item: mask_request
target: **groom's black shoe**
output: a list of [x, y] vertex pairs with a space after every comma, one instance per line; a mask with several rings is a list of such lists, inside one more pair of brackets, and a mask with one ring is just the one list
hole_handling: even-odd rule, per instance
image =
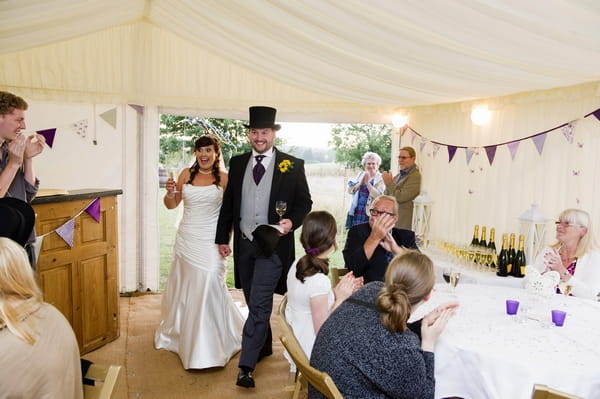
[[247, 388], [254, 388], [255, 386], [255, 382], [253, 378], [252, 373], [251, 371], [246, 371], [242, 369], [240, 369], [240, 370], [237, 377], [236, 385]]

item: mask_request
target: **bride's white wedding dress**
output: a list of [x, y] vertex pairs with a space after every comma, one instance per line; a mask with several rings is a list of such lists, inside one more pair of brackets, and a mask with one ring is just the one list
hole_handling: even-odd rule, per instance
[[244, 318], [228, 292], [225, 281], [226, 269], [224, 259], [219, 255], [217, 246], [214, 242], [217, 221], [222, 200], [223, 189], [214, 185], [206, 186], [194, 186], [186, 183], [181, 190], [184, 206], [183, 217], [178, 229], [174, 246], [173, 259], [165, 293], [162, 302], [162, 321], [155, 334], [155, 348], [177, 352], [185, 369], [200, 369], [225, 365], [241, 348], [241, 340]]

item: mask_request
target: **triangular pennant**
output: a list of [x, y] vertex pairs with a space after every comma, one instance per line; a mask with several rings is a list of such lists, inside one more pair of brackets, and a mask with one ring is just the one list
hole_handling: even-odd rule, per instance
[[574, 121], [570, 122], [561, 129], [563, 134], [569, 143], [572, 144], [573, 142], [574, 130], [576, 121]]
[[89, 120], [85, 119], [76, 122], [71, 125], [75, 133], [76, 133], [82, 137], [85, 137], [87, 133], [88, 121]]
[[465, 147], [466, 159], [467, 165], [469, 164], [475, 151], [473, 148], [469, 147], [467, 147], [466, 149]]
[[485, 146], [484, 148], [486, 152], [490, 165], [491, 166], [492, 165], [494, 160], [497, 147], [496, 145], [491, 145], [493, 146]]
[[532, 137], [532, 141], [533, 141], [539, 154], [541, 155], [542, 153], [547, 133], [543, 133]]
[[440, 145], [436, 143], [434, 143], [433, 146], [433, 157], [435, 158], [436, 155], [440, 148]]
[[512, 160], [514, 161], [519, 145], [520, 141], [514, 141], [507, 144], [511, 157]]
[[457, 146], [450, 146], [450, 145], [446, 148], [448, 148], [449, 161], [448, 162], [450, 163], [455, 155], [457, 150]]
[[142, 114], [144, 113], [144, 106], [133, 104], [127, 104], [139, 113]]
[[414, 132], [410, 131], [411, 133], [411, 145], [414, 145], [415, 140], [417, 136]]
[[51, 148], [52, 148], [55, 135], [57, 129], [56, 128], [53, 128], [49, 129], [39, 130], [35, 132], [43, 136], [44, 136], [47, 145]]
[[600, 121], [600, 108], [598, 109], [591, 113]]
[[75, 224], [75, 219], [71, 219], [56, 229], [55, 232], [71, 247], [73, 247], [73, 240]]
[[88, 214], [98, 222], [100, 222], [100, 198], [96, 198], [85, 210]]
[[422, 138], [421, 139], [419, 144], [420, 152], [423, 152], [423, 149], [427, 143], [426, 139]]
[[111, 109], [100, 114], [100, 117], [106, 122], [114, 128], [116, 128], [116, 121], [117, 109], [116, 107], [112, 109]]
[[38, 236], [37, 235], [36, 240], [33, 244], [34, 251], [35, 255], [36, 265], [39, 259], [39, 256], [43, 242], [44, 238], [47, 235], [41, 235], [43, 236]]

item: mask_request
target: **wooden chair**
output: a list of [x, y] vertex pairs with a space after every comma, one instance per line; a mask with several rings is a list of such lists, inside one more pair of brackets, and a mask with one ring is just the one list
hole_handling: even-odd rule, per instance
[[345, 268], [339, 268], [331, 267], [329, 271], [330, 271], [332, 287], [335, 287], [338, 283], [342, 276], [343, 276], [349, 272], [350, 272], [350, 270]]
[[308, 359], [297, 340], [291, 327], [285, 317], [285, 308], [287, 304], [287, 294], [281, 302], [279, 309], [279, 319], [282, 331], [280, 338], [282, 343], [297, 367], [296, 379], [292, 398], [295, 399], [299, 398], [302, 389], [307, 390], [307, 384], [311, 384], [316, 389], [329, 399], [342, 399], [343, 397], [328, 374], [320, 371], [311, 366]]
[[92, 364], [89, 368], [85, 376], [87, 378], [95, 381], [95, 385], [84, 385], [84, 399], [110, 399], [117, 384], [120, 373], [122, 367], [118, 365], [100, 366], [102, 365]]
[[535, 384], [532, 395], [532, 399], [582, 399], [581, 397], [562, 392], [542, 384]]

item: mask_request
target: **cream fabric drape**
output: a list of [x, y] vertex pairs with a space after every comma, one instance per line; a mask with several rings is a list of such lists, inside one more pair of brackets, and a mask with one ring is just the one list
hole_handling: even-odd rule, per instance
[[279, 116], [286, 121], [359, 122], [389, 122], [392, 107], [454, 102], [564, 86], [600, 80], [600, 3], [588, 0], [531, 2], [499, 2], [495, 0], [419, 1], [305, 0], [297, 2], [270, 0], [189, 1], [181, 0], [80, 0], [6, 0], [0, 3], [0, 85], [40, 100], [66, 101], [155, 103], [167, 107], [200, 109], [237, 118], [245, 114], [248, 103], [265, 102], [286, 110]]

